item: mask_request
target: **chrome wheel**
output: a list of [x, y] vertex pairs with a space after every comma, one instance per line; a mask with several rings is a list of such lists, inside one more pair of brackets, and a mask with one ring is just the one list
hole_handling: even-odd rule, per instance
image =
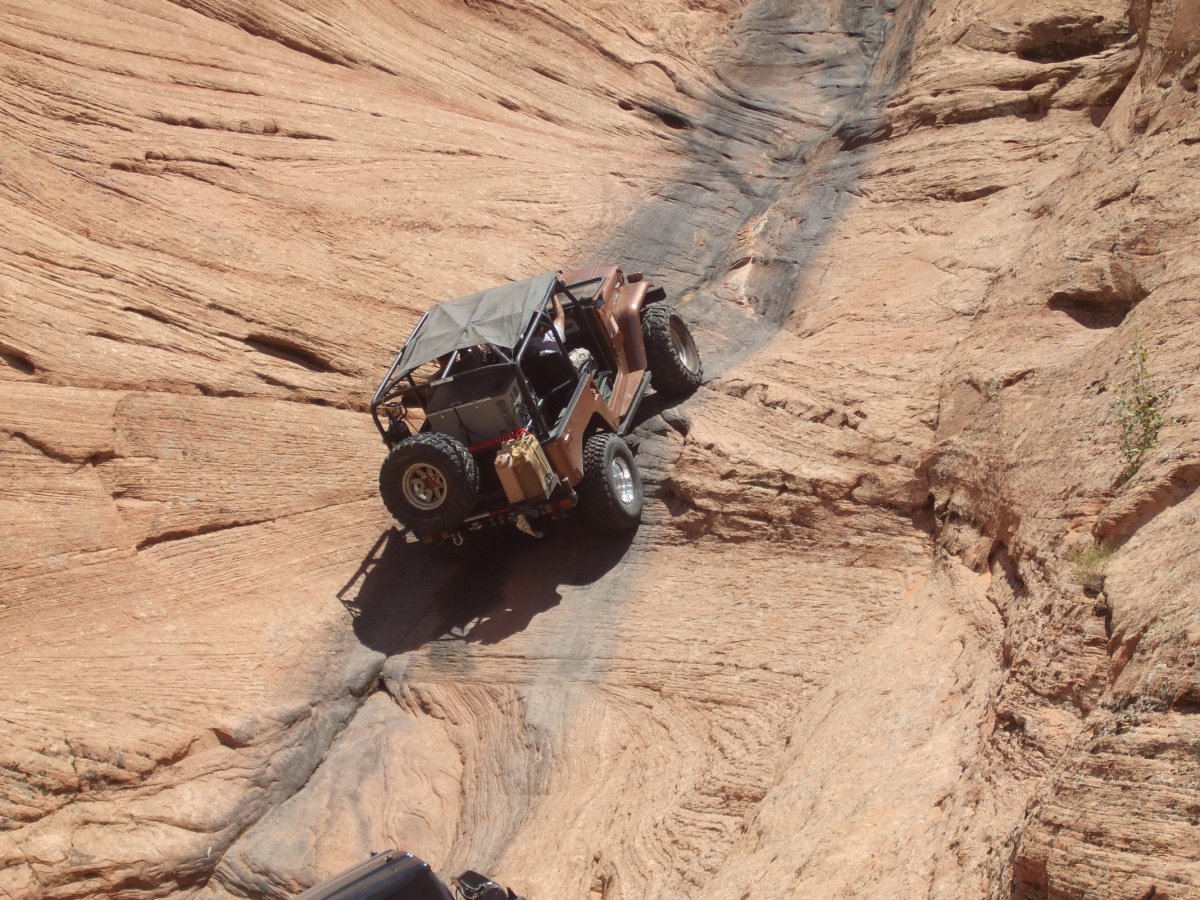
[[700, 363], [698, 351], [687, 327], [678, 317], [672, 316], [670, 324], [670, 337], [672, 345], [679, 360], [689, 373], [695, 373], [699, 371]]
[[427, 463], [417, 463], [406, 469], [402, 477], [402, 488], [405, 499], [416, 509], [428, 511], [438, 508], [445, 502], [448, 491], [448, 484], [445, 477], [439, 469]]
[[630, 531], [636, 528], [640, 520], [643, 507], [643, 489], [635, 460], [628, 445], [616, 433], [600, 431], [589, 436], [584, 443], [583, 462], [584, 476], [578, 487], [580, 502], [585, 514], [599, 531], [611, 534]]
[[635, 496], [634, 479], [630, 466], [626, 460], [620, 457], [615, 457], [611, 464], [611, 475], [616, 494], [621, 503], [627, 506], [633, 502]]

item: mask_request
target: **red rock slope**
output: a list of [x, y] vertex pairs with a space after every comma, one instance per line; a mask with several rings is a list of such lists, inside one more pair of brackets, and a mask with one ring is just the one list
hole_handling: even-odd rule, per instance
[[[0, 362], [0, 732], [0, 897], [284, 896], [388, 844], [409, 848], [443, 870], [487, 869], [532, 897], [1198, 896], [1198, 516], [1196, 88], [1200, 11], [1192, 1], [1059, 0], [1030, 7], [1010, 0], [772, 2], [303, 4], [213, 0], [11, 3], [0, 11]], [[538, 544], [504, 536], [454, 567], [393, 539], [373, 487], [381, 450], [362, 405], [418, 312], [437, 299], [560, 265], [619, 259], [666, 283], [696, 327], [713, 381], [681, 406], [652, 405], [636, 439], [652, 502], [633, 542], [597, 546], [569, 523]], [[1114, 402], [1138, 349], [1171, 403], [1155, 444], [1126, 480]]]

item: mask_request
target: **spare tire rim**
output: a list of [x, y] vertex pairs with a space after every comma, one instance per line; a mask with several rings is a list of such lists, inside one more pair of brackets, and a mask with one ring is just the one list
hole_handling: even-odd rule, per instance
[[424, 511], [430, 511], [438, 508], [445, 502], [448, 491], [448, 484], [442, 472], [436, 467], [427, 463], [417, 463], [406, 469], [402, 477], [402, 487], [405, 500], [414, 508]]
[[698, 353], [687, 326], [678, 317], [672, 317], [670, 324], [670, 336], [673, 348], [680, 361], [689, 372], [694, 373], [699, 369]]
[[635, 495], [633, 472], [630, 465], [625, 459], [618, 457], [612, 460], [611, 469], [612, 480], [618, 499], [627, 506], [633, 502]]

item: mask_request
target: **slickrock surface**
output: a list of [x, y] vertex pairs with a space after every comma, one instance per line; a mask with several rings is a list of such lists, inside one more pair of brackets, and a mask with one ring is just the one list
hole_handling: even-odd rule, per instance
[[[1200, 4], [1193, 0], [911, 0], [321, 3], [304, 0], [9, 0], [0, 13], [0, 898], [286, 896], [390, 845], [416, 852], [445, 875], [476, 867], [536, 900], [572, 897], [1200, 897], [1200, 261]], [[696, 330], [711, 381], [670, 408], [651, 396], [634, 437], [649, 496], [645, 523], [629, 541], [597, 541], [575, 520], [556, 525], [541, 542], [497, 533], [455, 564], [396, 538], [374, 488], [383, 449], [364, 410], [370, 391], [421, 311], [437, 300], [560, 266], [614, 261], [664, 284]], [[1156, 443], [1127, 480], [1115, 404], [1140, 349], [1170, 405]]]

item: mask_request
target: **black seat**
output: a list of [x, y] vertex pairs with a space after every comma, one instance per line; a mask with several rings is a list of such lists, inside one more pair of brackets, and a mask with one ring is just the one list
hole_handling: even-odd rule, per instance
[[534, 391], [538, 397], [538, 404], [547, 423], [551, 425], [555, 422], [569, 399], [578, 379], [578, 374], [565, 354], [556, 350], [530, 357], [526, 365], [526, 374]]

